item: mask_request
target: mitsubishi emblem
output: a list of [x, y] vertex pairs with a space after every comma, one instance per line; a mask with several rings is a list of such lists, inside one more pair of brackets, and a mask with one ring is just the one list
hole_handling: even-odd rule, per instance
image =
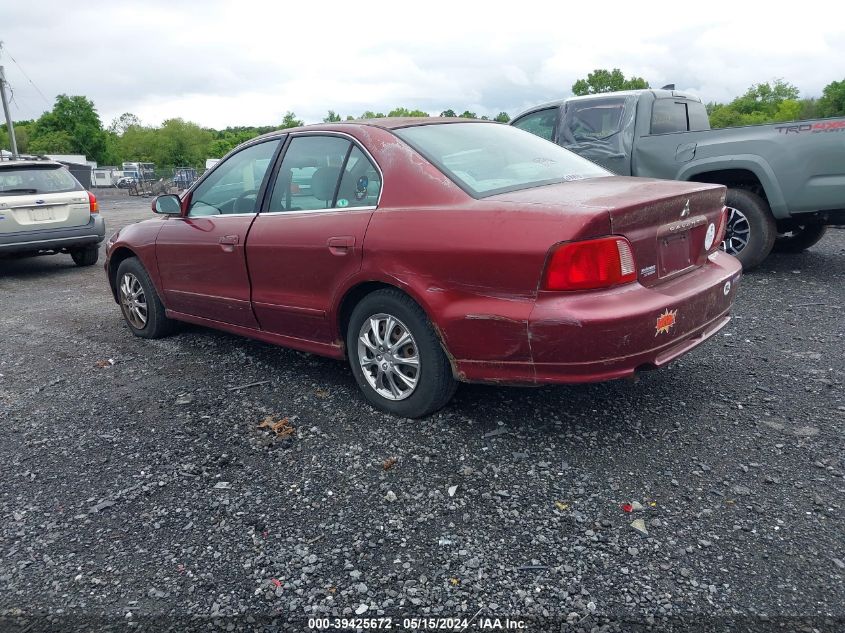
[[682, 210], [680, 216], [682, 218], [689, 216], [690, 212], [689, 198], [688, 200], [687, 198], [685, 205]]

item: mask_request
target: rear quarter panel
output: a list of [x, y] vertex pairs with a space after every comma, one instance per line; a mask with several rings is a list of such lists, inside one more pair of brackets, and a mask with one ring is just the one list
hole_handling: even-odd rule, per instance
[[384, 185], [380, 207], [373, 214], [365, 239], [362, 272], [347, 283], [343, 291], [363, 281], [381, 281], [403, 289], [418, 302], [433, 320], [452, 358], [502, 361], [529, 360], [528, 323], [549, 247], [587, 231], [597, 235], [610, 230], [606, 213], [592, 211], [571, 216], [561, 215], [560, 205], [528, 204], [474, 199], [392, 134], [373, 128], [365, 142], [384, 173]]

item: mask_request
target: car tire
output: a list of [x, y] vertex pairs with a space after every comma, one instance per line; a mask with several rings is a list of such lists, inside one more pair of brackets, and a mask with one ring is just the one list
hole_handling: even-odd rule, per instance
[[774, 251], [784, 253], [800, 253], [818, 243], [824, 236], [827, 230], [827, 226], [822, 224], [809, 224], [805, 225], [801, 225], [794, 229], [785, 233], [777, 235], [774, 245]]
[[88, 246], [89, 247], [78, 248], [70, 250], [70, 254], [75, 264], [80, 267], [95, 265], [99, 257], [99, 249], [98, 245]]
[[769, 254], [773, 247], [776, 235], [776, 224], [766, 200], [749, 190], [728, 187], [725, 204], [728, 208], [728, 225], [721, 249], [738, 258], [746, 271], [757, 267]]
[[349, 320], [346, 339], [348, 359], [354, 376], [365, 398], [378, 409], [396, 415], [409, 418], [424, 417], [445, 406], [454, 394], [457, 387], [450, 363], [432, 324], [420, 306], [404, 293], [394, 289], [382, 289], [365, 296], [354, 308]]
[[176, 322], [166, 317], [164, 307], [146, 270], [137, 258], [131, 257], [121, 262], [116, 273], [115, 284], [118, 301], [125, 320], [133, 334], [142, 338], [154, 339], [163, 337], [172, 333], [175, 328]]

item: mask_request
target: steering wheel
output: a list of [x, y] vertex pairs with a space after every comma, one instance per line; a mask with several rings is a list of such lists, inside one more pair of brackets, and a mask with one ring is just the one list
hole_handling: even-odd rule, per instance
[[[239, 211], [239, 205], [242, 200], [246, 200], [249, 196], [254, 195], [257, 197], [258, 189], [254, 189], [252, 190], [244, 191], [234, 200], [232, 210], [233, 213], [241, 213], [242, 211]], [[251, 213], [255, 211], [255, 201], [253, 202]], [[247, 211], [243, 211], [245, 213]]]

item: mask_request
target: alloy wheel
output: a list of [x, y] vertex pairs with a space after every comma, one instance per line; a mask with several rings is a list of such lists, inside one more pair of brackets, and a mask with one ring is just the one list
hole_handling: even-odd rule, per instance
[[720, 248], [727, 253], [735, 256], [747, 246], [750, 238], [750, 225], [746, 216], [739, 210], [732, 207], [728, 207], [728, 215], [725, 236]]
[[119, 288], [119, 296], [121, 307], [126, 318], [132, 327], [140, 330], [146, 326], [148, 314], [146, 298], [142, 284], [134, 274], [127, 272], [122, 277]]
[[365, 320], [359, 331], [357, 351], [358, 359], [366, 381], [379, 395], [388, 400], [396, 401], [408, 398], [415, 390], [419, 381], [420, 365], [418, 346], [408, 327], [400, 320], [390, 314], [378, 313]]

